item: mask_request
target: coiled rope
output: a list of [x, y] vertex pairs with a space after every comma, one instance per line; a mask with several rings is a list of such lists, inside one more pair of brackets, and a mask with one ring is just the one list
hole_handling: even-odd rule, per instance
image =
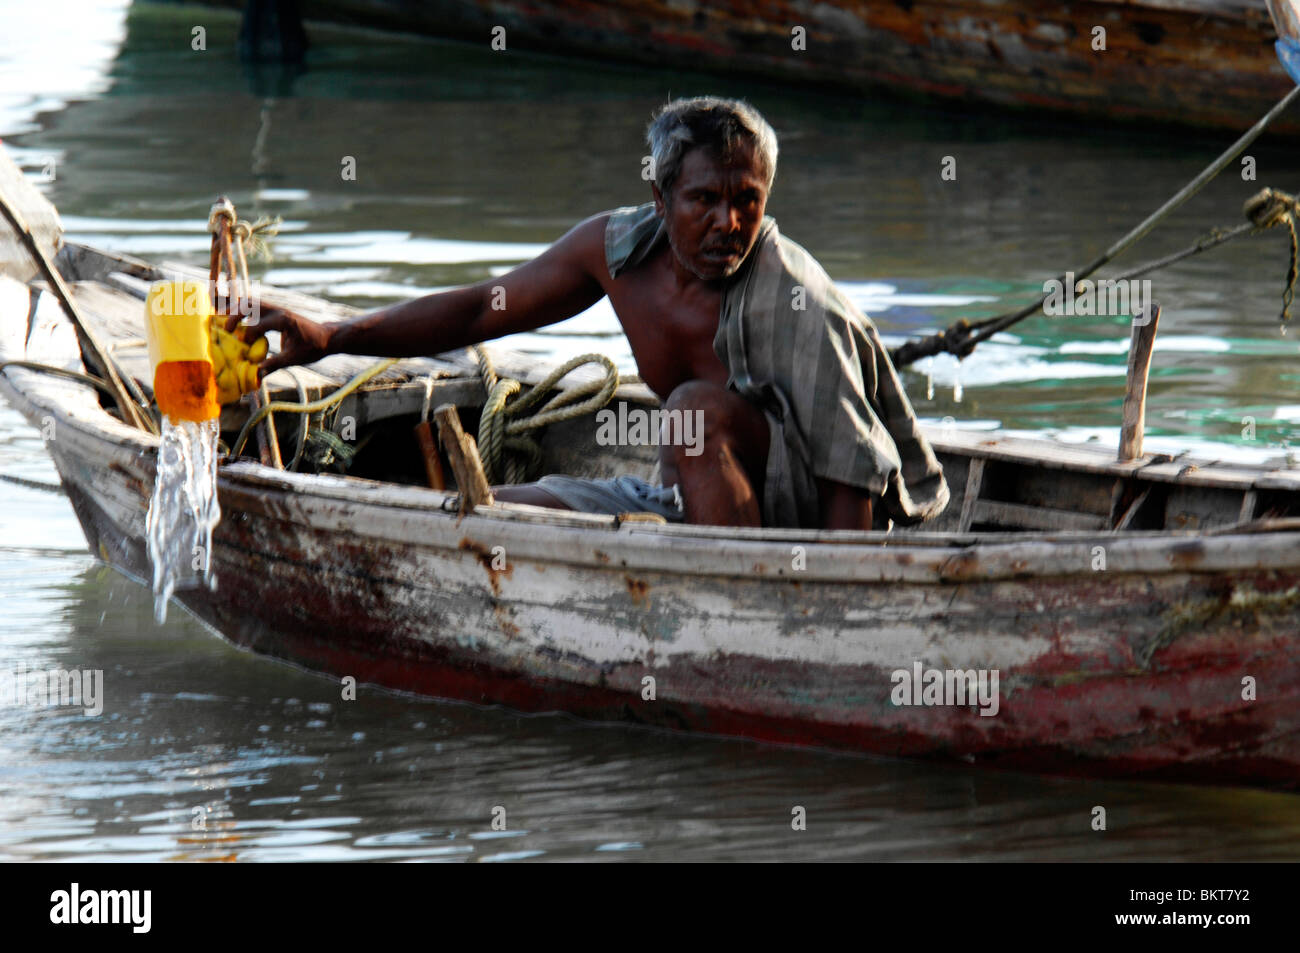
[[[593, 413], [610, 402], [619, 384], [619, 373], [613, 362], [604, 355], [589, 353], [573, 358], [556, 368], [526, 394], [519, 396], [522, 386], [518, 380], [498, 378], [487, 351], [477, 344], [474, 349], [487, 398], [482, 411], [477, 439], [485, 473], [490, 484], [526, 482], [538, 471], [542, 461], [541, 445], [529, 434], [546, 426]], [[587, 364], [600, 364], [605, 370], [605, 377], [564, 389], [532, 413], [527, 413], [542, 401], [560, 380], [577, 368]]]

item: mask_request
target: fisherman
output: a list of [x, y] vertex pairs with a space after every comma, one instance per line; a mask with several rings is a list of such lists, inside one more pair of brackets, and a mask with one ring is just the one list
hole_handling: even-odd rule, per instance
[[331, 353], [401, 356], [436, 354], [567, 320], [608, 296], [632, 350], [641, 378], [664, 401], [664, 410], [703, 421], [702, 453], [675, 441], [660, 442], [660, 487], [631, 476], [599, 481], [552, 475], [533, 483], [493, 489], [498, 500], [591, 512], [653, 512], [670, 521], [714, 525], [856, 529], [921, 522], [940, 513], [949, 499], [944, 477], [873, 324], [849, 301], [807, 251], [781, 235], [765, 209], [776, 171], [777, 143], [773, 129], [755, 109], [743, 101], [702, 97], [671, 101], [658, 112], [646, 133], [653, 163], [652, 203], [596, 214], [575, 226], [541, 255], [500, 277], [397, 304], [336, 324], [318, 324], [288, 310], [262, 308], [260, 328], [281, 332], [281, 351], [264, 362], [263, 375], [283, 366], [311, 363]]

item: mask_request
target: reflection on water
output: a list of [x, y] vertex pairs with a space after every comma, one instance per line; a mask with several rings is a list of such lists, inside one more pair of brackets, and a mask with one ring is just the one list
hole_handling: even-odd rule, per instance
[[[21, 6], [22, 28], [0, 35], [0, 132], [34, 176], [55, 160], [46, 192], [59, 205], [72, 238], [152, 259], [206, 263], [206, 215], [214, 195], [227, 193], [246, 216], [283, 215], [274, 261], [255, 264], [266, 281], [367, 306], [491, 276], [533, 255], [583, 216], [648, 198], [640, 173], [644, 122], [670, 92], [744, 94], [768, 115], [781, 137], [781, 165], [770, 209], [784, 231], [813, 252], [894, 343], [1037, 292], [1044, 280], [1093, 256], [1193, 175], [1224, 146], [1220, 140], [1178, 140], [1042, 120], [1022, 122], [881, 101], [832, 100], [705, 77], [656, 77], [625, 69], [337, 30], [317, 30], [305, 72], [250, 74], [233, 59], [234, 17], [204, 9], [113, 3]], [[107, 707], [98, 720], [61, 709], [0, 708], [0, 855], [7, 858], [272, 859], [1057, 859], [1300, 858], [1294, 797], [1259, 792], [1049, 780], [686, 737], [406, 698], [369, 690], [345, 703], [334, 682], [230, 647], [182, 612], [155, 626], [147, 590], [92, 561], [38, 433], [0, 404], [0, 648], [5, 666], [103, 669]], [[1299, 346], [1275, 327], [1286, 250], [1274, 237], [1239, 243], [1152, 276], [1164, 310], [1148, 402], [1149, 449], [1203, 448], [1213, 456], [1280, 459], [1300, 422]], [[991, 342], [962, 364], [940, 357], [906, 374], [918, 414], [962, 426], [1115, 441], [1128, 333], [1123, 318], [1036, 318]], [[1237, 221], [1241, 201], [1261, 185], [1295, 182], [1295, 154], [1263, 142], [1255, 151], [1261, 181], [1222, 178], [1144, 244], [1135, 261], [1175, 250], [1214, 225]], [[514, 345], [550, 358], [600, 349], [630, 367], [630, 354], [605, 303], [561, 326], [514, 339]], [[208, 51], [189, 48], [196, 17], [208, 28]], [[1107, 805], [1109, 831], [1091, 831], [1091, 808]], [[957, 181], [940, 180], [942, 157], [956, 157]], [[807, 831], [791, 830], [793, 807], [807, 809]], [[1255, 417], [1257, 440], [1242, 438], [1245, 415]], [[505, 809], [505, 830], [493, 830], [494, 807]], [[357, 178], [340, 174], [350, 156]]]

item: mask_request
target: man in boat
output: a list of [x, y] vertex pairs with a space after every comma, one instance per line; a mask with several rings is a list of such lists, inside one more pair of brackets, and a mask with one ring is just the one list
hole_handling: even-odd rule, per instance
[[653, 163], [652, 203], [595, 214], [573, 228], [541, 255], [501, 277], [387, 307], [339, 324], [319, 324], [282, 309], [263, 308], [261, 328], [281, 332], [282, 350], [265, 362], [263, 373], [337, 353], [394, 356], [437, 354], [566, 320], [608, 296], [630, 344], [642, 380], [663, 400], [665, 411], [703, 412], [703, 450], [660, 442], [661, 487], [630, 476], [601, 481], [550, 475], [535, 483], [493, 489], [499, 500], [592, 512], [648, 512], [692, 524], [867, 529], [893, 522], [912, 524], [939, 514], [949, 498], [941, 467], [924, 437], [877, 331], [802, 247], [781, 236], [765, 209], [777, 165], [777, 136], [759, 113], [743, 101], [703, 97], [673, 101], [661, 109], [647, 130]]

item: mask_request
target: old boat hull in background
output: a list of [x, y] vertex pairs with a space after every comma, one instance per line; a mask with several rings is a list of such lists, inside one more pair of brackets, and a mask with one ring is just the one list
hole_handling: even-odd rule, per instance
[[[784, 82], [859, 91], [885, 89], [995, 105], [1061, 111], [1109, 121], [1124, 118], [1234, 129], [1246, 129], [1293, 86], [1271, 49], [1276, 34], [1264, 0], [889, 0], [808, 4], [786, 0], [762, 4], [667, 4], [633, 0], [439, 0], [316, 0], [307, 12], [312, 18], [488, 44], [502, 27], [508, 48], [689, 70], [707, 70]], [[1273, 131], [1300, 132], [1300, 121], [1282, 116]], [[227, 7], [243, 8], [244, 0], [216, 0]]]
[[[1300, 533], [1251, 525], [1190, 532], [1051, 531], [910, 534], [834, 533], [669, 527], [518, 507], [485, 507], [459, 521], [443, 492], [356, 479], [293, 474], [242, 461], [221, 469], [222, 519], [213, 541], [217, 591], [188, 590], [177, 598], [234, 642], [329, 674], [426, 695], [885, 755], [963, 759], [1043, 772], [1296, 786], [1300, 777]], [[47, 444], [94, 553], [139, 579], [148, 578], [143, 524], [154, 477], [154, 441], [102, 412], [90, 389], [15, 368], [0, 374], [0, 390], [35, 425], [53, 419], [58, 438]], [[956, 491], [956, 518], [966, 525], [1030, 518], [1028, 505], [981, 497], [977, 473], [1002, 466], [1004, 489], [1037, 473], [1077, 497], [1079, 480], [1112, 478], [1099, 456], [1090, 466], [1041, 441], [1037, 461], [996, 439], [935, 437]], [[978, 705], [894, 705], [895, 672], [921, 669], [998, 671], [997, 714], [981, 715]], [[75, 342], [65, 333], [27, 334], [27, 306], [9, 293], [0, 298], [0, 357], [76, 363]], [[1261, 493], [1278, 505], [1296, 478], [1260, 470], [1252, 478], [1250, 517]], [[1162, 504], [1196, 488], [1175, 474]]]

